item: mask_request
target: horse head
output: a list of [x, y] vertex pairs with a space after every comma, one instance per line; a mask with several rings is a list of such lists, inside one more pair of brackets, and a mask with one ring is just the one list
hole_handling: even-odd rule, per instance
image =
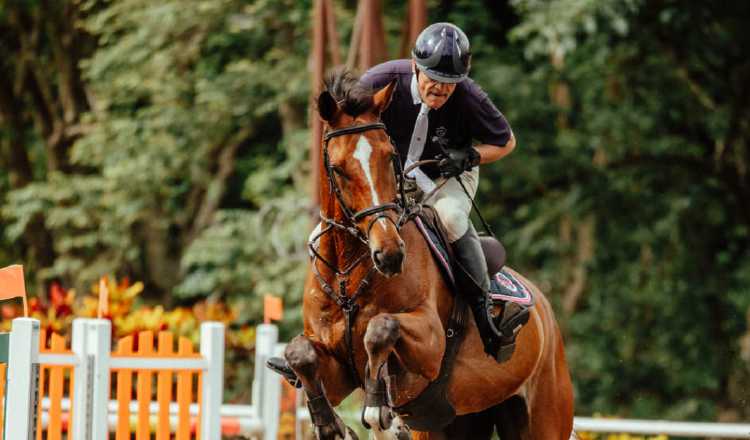
[[326, 81], [326, 87], [317, 100], [319, 114], [327, 125], [321, 156], [323, 166], [321, 176], [321, 204], [324, 210], [323, 215], [348, 228], [356, 228], [356, 236], [368, 245], [373, 263], [378, 271], [387, 276], [393, 276], [401, 272], [405, 257], [405, 245], [399, 234], [399, 216], [401, 209], [397, 195], [398, 191], [397, 173], [394, 167], [399, 165], [399, 159], [383, 124], [379, 122], [380, 115], [389, 105], [395, 86], [395, 81], [374, 93], [358, 84], [356, 77], [344, 71], [332, 74]]

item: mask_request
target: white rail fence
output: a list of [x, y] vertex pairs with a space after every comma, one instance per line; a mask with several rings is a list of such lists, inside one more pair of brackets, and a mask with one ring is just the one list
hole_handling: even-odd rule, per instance
[[709, 423], [705, 422], [682, 422], [651, 420], [623, 419], [599, 419], [583, 417], [576, 417], [574, 422], [575, 430], [581, 432], [612, 433], [622, 433], [648, 435], [661, 435], [703, 438], [717, 438], [750, 439], [750, 424]]
[[[652, 435], [663, 435], [696, 438], [703, 438], [750, 439], [750, 424], [713, 423], [707, 422], [681, 422], [658, 420], [626, 419], [614, 419], [579, 417], [574, 418], [574, 431], [570, 440], [578, 439], [577, 433], [583, 432], [594, 433], [606, 433]], [[309, 414], [306, 408], [298, 408], [297, 418], [305, 422], [309, 422]], [[357, 420], [359, 413], [351, 415], [350, 419]]]
[[[200, 329], [200, 357], [187, 359], [156, 357], [117, 357], [111, 353], [111, 324], [108, 320], [88, 319], [76, 319], [73, 323], [71, 354], [41, 353], [39, 345], [40, 322], [30, 318], [18, 318], [13, 320], [9, 341], [4, 430], [6, 440], [36, 440], [39, 397], [39, 365], [73, 365], [73, 401], [65, 399], [62, 404], [64, 410], [72, 410], [72, 437], [80, 439], [105, 439], [116, 422], [118, 402], [110, 399], [110, 377], [113, 369], [190, 371], [200, 370], [202, 374], [201, 388], [202, 410], [194, 403], [190, 409], [191, 414], [200, 416], [201, 439], [221, 439], [221, 417], [239, 418], [241, 429], [247, 434], [266, 440], [275, 440], [278, 428], [281, 391], [280, 378], [264, 367], [266, 358], [279, 354], [284, 347], [278, 342], [278, 329], [272, 325], [258, 325], [256, 333], [255, 379], [253, 383], [252, 406], [222, 405], [224, 368], [225, 330], [223, 324], [215, 322], [203, 322]], [[153, 401], [149, 406], [151, 414], [157, 414], [158, 404]], [[45, 398], [41, 403], [43, 409], [51, 403]], [[137, 402], [131, 402], [131, 408], [137, 409]], [[43, 411], [42, 420], [44, 425], [46, 415]], [[176, 406], [169, 413], [176, 413]]]
[[[221, 439], [221, 417], [237, 419], [242, 434], [266, 440], [276, 440], [279, 425], [281, 390], [280, 377], [264, 367], [268, 357], [281, 355], [284, 345], [279, 343], [277, 326], [264, 324], [257, 327], [255, 365], [251, 405], [222, 405], [224, 356], [224, 327], [221, 323], [207, 322], [201, 325], [200, 358], [189, 359], [137, 358], [118, 358], [111, 355], [111, 329], [109, 320], [77, 319], [73, 322], [72, 354], [39, 353], [39, 321], [27, 318], [14, 319], [10, 340], [6, 397], [5, 438], [9, 440], [36, 440], [37, 404], [42, 404], [42, 423], [45, 427], [48, 417], [44, 409], [50, 406], [49, 398], [38, 402], [39, 365], [73, 365], [74, 385], [74, 401], [62, 400], [62, 409], [68, 412], [72, 408], [73, 438], [104, 439], [115, 426], [118, 402], [110, 399], [110, 376], [113, 369], [186, 370], [201, 370], [204, 376], [202, 383], [203, 407], [200, 412], [197, 404], [191, 404], [190, 415], [200, 416], [201, 439]], [[750, 439], [750, 424], [734, 424], [591, 418], [575, 417], [575, 430], [579, 432], [612, 433], [625, 433], [647, 435], [665, 435], [685, 437]], [[302, 407], [297, 410], [297, 420], [310, 421], [306, 408]], [[170, 418], [176, 423], [177, 405], [170, 405]], [[150, 414], [158, 414], [158, 403], [152, 402], [149, 407]], [[131, 402], [131, 412], [137, 412], [137, 402]]]

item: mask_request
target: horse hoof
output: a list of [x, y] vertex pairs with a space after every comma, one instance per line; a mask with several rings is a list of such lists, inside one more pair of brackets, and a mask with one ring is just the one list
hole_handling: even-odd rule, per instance
[[398, 415], [392, 421], [391, 427], [389, 431], [393, 434], [396, 440], [411, 440], [412, 438], [410, 429], [403, 421]]
[[406, 430], [403, 430], [396, 434], [396, 439], [399, 440], [411, 440], [412, 438], [410, 431]]
[[315, 427], [315, 438], [318, 440], [359, 440], [355, 432], [341, 422], [328, 425]]

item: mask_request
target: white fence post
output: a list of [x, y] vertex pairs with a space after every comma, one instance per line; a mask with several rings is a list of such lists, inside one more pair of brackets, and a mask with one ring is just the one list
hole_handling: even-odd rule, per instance
[[216, 322], [205, 322], [201, 324], [200, 345], [200, 352], [202, 356], [208, 363], [208, 369], [203, 372], [202, 389], [201, 430], [201, 438], [207, 440], [219, 440], [221, 436], [221, 409], [224, 383], [223, 379], [225, 340], [225, 329], [223, 324]]
[[72, 349], [77, 359], [77, 363], [74, 370], [73, 414], [72, 427], [75, 439], [105, 440], [108, 438], [108, 430], [109, 374], [109, 363], [111, 347], [111, 324], [108, 320], [90, 319], [80, 319], [73, 320]]
[[267, 369], [265, 365], [267, 359], [275, 354], [276, 346], [278, 339], [278, 328], [271, 324], [261, 324], [256, 327], [255, 362], [254, 377], [252, 395], [252, 404], [258, 409], [258, 413], [264, 425], [264, 440], [275, 440], [277, 435], [280, 409], [281, 383], [279, 376]]
[[91, 319], [86, 322], [87, 329], [86, 334], [86, 352], [89, 359], [93, 359], [89, 372], [90, 386], [92, 391], [90, 419], [91, 439], [108, 440], [108, 408], [110, 389], [110, 375], [109, 364], [111, 348], [111, 324], [109, 320], [101, 319]]
[[38, 320], [29, 318], [15, 318], [12, 323], [12, 330], [9, 343], [8, 379], [6, 389], [6, 397], [5, 438], [11, 440], [36, 439], [38, 398], [38, 383], [39, 365], [38, 361], [39, 349], [39, 333], [40, 325]]
[[91, 432], [90, 421], [92, 416], [91, 412], [93, 404], [91, 400], [92, 396], [90, 393], [92, 380], [90, 377], [93, 373], [93, 365], [89, 360], [86, 341], [87, 337], [87, 328], [86, 319], [75, 319], [73, 323], [71, 348], [77, 360], [77, 364], [73, 370], [74, 384], [72, 408], [73, 408], [72, 421], [72, 438], [89, 440]]

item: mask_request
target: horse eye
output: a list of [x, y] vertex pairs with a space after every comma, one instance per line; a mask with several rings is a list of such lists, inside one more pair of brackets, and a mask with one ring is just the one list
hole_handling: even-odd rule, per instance
[[333, 165], [331, 168], [334, 173], [345, 179], [348, 179], [348, 177], [342, 167], [337, 165]]

